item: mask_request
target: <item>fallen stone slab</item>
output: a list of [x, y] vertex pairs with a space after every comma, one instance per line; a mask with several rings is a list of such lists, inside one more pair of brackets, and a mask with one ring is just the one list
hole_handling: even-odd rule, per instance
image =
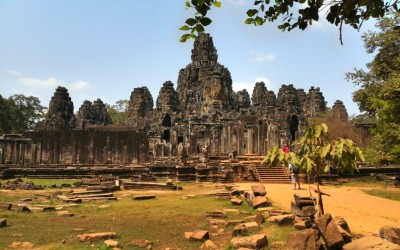
[[207, 217], [216, 218], [226, 218], [227, 216], [226, 212], [220, 210], [216, 210], [214, 211], [206, 212], [207, 216], [206, 214]]
[[209, 232], [204, 230], [197, 230], [193, 232], [189, 239], [191, 241], [197, 242], [201, 242], [205, 241], [209, 239]]
[[290, 214], [285, 214], [287, 215], [283, 215], [273, 216], [269, 217], [268, 220], [270, 222], [274, 222], [281, 226], [284, 225], [293, 225], [294, 223], [294, 219], [295, 219], [294, 215]]
[[[27, 212], [27, 213], [31, 212], [31, 209], [29, 207], [25, 206], [18, 206], [18, 207], [17, 211], [20, 212]], [[33, 210], [40, 212], [41, 212], [44, 210], [41, 208], [37, 208]]]
[[57, 199], [62, 200], [64, 202], [82, 203], [82, 199], [76, 198], [72, 199], [64, 195], [57, 195]]
[[85, 242], [88, 241], [93, 241], [106, 238], [111, 238], [117, 236], [117, 233], [115, 232], [101, 232], [99, 233], [93, 233], [85, 234], [78, 236], [79, 241]]
[[231, 204], [237, 206], [243, 205], [241, 204], [243, 203], [242, 199], [235, 197], [231, 199]]
[[51, 195], [49, 194], [43, 194], [37, 193], [36, 195], [35, 193], [35, 198], [38, 199], [39, 198], [48, 199], [48, 201], [51, 197]]
[[300, 196], [296, 194], [294, 194], [294, 199], [297, 206], [301, 209], [305, 206], [315, 206], [316, 203], [315, 198], [307, 196]]
[[349, 243], [352, 242], [352, 235], [342, 228], [343, 227], [338, 226], [339, 231], [346, 245], [347, 244]]
[[98, 201], [102, 201], [117, 200], [117, 197], [94, 197], [90, 198], [77, 198], [79, 199], [83, 202]]
[[319, 249], [316, 243], [315, 230], [311, 229], [306, 229], [304, 230], [298, 231], [288, 234], [287, 239], [287, 249], [290, 250], [314, 250]]
[[341, 249], [341, 247], [345, 244], [342, 236], [337, 226], [332, 218], [331, 214], [327, 213], [315, 219], [315, 222], [326, 244], [329, 249]]
[[223, 211], [229, 213], [237, 213], [240, 211], [237, 209], [230, 209], [224, 208]]
[[133, 195], [132, 200], [145, 200], [154, 199], [157, 197], [154, 195], [140, 195], [136, 196], [134, 196]]
[[276, 216], [288, 214], [286, 211], [278, 209], [271, 209], [273, 210], [269, 210], [268, 213], [269, 216]]
[[4, 218], [0, 218], [0, 227], [6, 227], [7, 225], [7, 220]]
[[53, 206], [41, 205], [36, 205], [34, 206], [28, 206], [30, 209], [31, 207], [38, 208], [42, 208], [44, 212], [53, 211], [57, 210], [55, 209], [57, 208]]
[[376, 249], [395, 250], [399, 250], [400, 246], [379, 237], [371, 236], [367, 236], [355, 240], [350, 243], [343, 246], [343, 250], [365, 250]]
[[142, 248], [146, 248], [151, 249], [152, 243], [152, 242], [148, 240], [138, 239], [137, 240], [133, 240], [128, 243], [129, 246], [132, 246]]
[[118, 247], [119, 243], [120, 242], [110, 239], [106, 240], [105, 239], [104, 244], [108, 247]]
[[267, 194], [266, 190], [263, 184], [259, 183], [258, 184], [252, 185], [251, 188], [253, 192], [254, 196], [266, 196]]
[[256, 235], [245, 237], [236, 237], [232, 239], [231, 238], [230, 244], [232, 247], [236, 249], [241, 247], [253, 249], [262, 249], [267, 246], [268, 246], [268, 242], [267, 235], [265, 234], [256, 234]]
[[58, 217], [70, 217], [74, 216], [74, 214], [67, 211], [58, 211], [57, 214]]
[[217, 249], [218, 247], [215, 243], [210, 240], [206, 240], [200, 247], [202, 249]]
[[291, 213], [295, 215], [295, 216], [304, 217], [310, 217], [314, 216], [317, 211], [316, 210], [314, 206], [304, 206], [300, 209], [296, 204], [297, 203], [291, 202]]
[[259, 229], [259, 227], [258, 223], [254, 222], [250, 222], [246, 223], [243, 223], [243, 224], [248, 230]]
[[227, 222], [226, 221], [221, 219], [217, 219], [211, 218], [212, 219], [208, 219], [209, 223], [211, 226], [214, 225], [227, 225]]
[[79, 198], [82, 199], [90, 198], [105, 197], [113, 197], [113, 193], [97, 193], [99, 194], [94, 194], [78, 195], [73, 195], [68, 198], [73, 199]]
[[271, 210], [274, 210], [274, 208], [270, 206], [268, 207], [260, 207], [256, 209], [257, 211], [262, 213], [267, 212]]
[[400, 227], [384, 226], [385, 227], [381, 227], [379, 231], [379, 237], [383, 239], [385, 239], [395, 244], [400, 245]]
[[216, 193], [217, 200], [218, 199], [229, 199], [231, 198], [231, 194], [228, 192], [220, 192]]
[[12, 206], [12, 203], [6, 203], [0, 202], [0, 209], [7, 210], [11, 210]]
[[351, 231], [347, 222], [343, 217], [339, 216], [334, 216], [336, 217], [333, 217], [334, 222], [340, 227], [346, 231], [350, 234], [351, 234]]
[[230, 193], [230, 195], [234, 197], [235, 196], [240, 196], [241, 195], [241, 191], [237, 190], [232, 190]]
[[263, 196], [257, 196], [252, 199], [251, 198], [251, 202], [250, 204], [252, 205], [253, 209], [256, 209], [260, 207], [266, 207], [270, 204], [269, 203], [267, 199], [267, 197]]
[[244, 220], [229, 220], [225, 222], [227, 223], [227, 225], [226, 223], [227, 227], [239, 225], [238, 224], [244, 223]]
[[265, 222], [265, 218], [263, 214], [257, 214], [254, 219], [255, 222], [259, 225], [260, 225]]
[[13, 242], [7, 247], [17, 249], [29, 249], [33, 248], [34, 244], [29, 242]]
[[231, 235], [235, 237], [239, 235], [243, 235], [243, 236], [248, 234], [247, 228], [246, 228], [244, 224], [239, 224], [235, 226], [233, 230]]

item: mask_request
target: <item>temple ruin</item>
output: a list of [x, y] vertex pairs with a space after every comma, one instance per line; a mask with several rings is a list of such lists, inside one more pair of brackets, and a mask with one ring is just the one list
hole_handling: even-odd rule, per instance
[[[36, 130], [27, 132], [23, 135], [8, 135], [0, 140], [0, 165], [11, 165], [94, 166], [145, 168], [154, 173], [158, 171], [159, 176], [184, 180], [236, 181], [259, 178], [257, 171], [257, 164], [268, 149], [289, 144], [305, 130], [308, 120], [326, 111], [326, 102], [319, 88], [311, 87], [307, 92], [303, 89], [297, 89], [292, 84], [282, 85], [277, 94], [267, 88], [264, 82], [256, 82], [251, 96], [246, 89], [236, 92], [232, 90], [232, 79], [229, 70], [218, 62], [218, 55], [211, 36], [201, 33], [195, 41], [190, 62], [186, 67], [180, 70], [176, 86], [170, 81], [164, 82], [155, 101], [147, 87], [134, 88], [130, 96], [127, 120], [122, 124], [113, 124], [102, 101], [98, 99], [93, 102], [84, 101], [75, 117], [73, 104], [66, 88], [62, 87], [57, 88], [50, 102], [47, 117], [39, 123]], [[342, 102], [336, 100], [334, 108], [343, 120], [348, 116]]]

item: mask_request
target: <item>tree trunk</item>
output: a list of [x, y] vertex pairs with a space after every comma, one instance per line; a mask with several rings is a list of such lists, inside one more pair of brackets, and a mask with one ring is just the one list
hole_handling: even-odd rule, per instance
[[319, 213], [320, 215], [324, 215], [324, 211], [323, 204], [322, 195], [320, 189], [320, 173], [319, 164], [317, 167], [317, 183], [318, 199]]

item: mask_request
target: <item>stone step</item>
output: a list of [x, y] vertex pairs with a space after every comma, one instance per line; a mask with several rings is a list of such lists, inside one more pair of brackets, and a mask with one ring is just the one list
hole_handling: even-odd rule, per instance
[[257, 166], [256, 167], [257, 171], [260, 178], [260, 182], [267, 183], [290, 183], [290, 180], [285, 171], [283, 167], [270, 167], [259, 165]]

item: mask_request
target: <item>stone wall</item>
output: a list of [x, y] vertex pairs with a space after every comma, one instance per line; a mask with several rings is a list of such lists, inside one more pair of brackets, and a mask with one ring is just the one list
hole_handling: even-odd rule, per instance
[[24, 140], [20, 140], [13, 138], [7, 138], [0, 141], [0, 147], [2, 152], [1, 161], [2, 164], [69, 164], [129, 164], [145, 161], [148, 153], [148, 139], [145, 133], [133, 131], [126, 128], [121, 131], [110, 128], [93, 128], [84, 130], [54, 131], [35, 131], [25, 134]]

